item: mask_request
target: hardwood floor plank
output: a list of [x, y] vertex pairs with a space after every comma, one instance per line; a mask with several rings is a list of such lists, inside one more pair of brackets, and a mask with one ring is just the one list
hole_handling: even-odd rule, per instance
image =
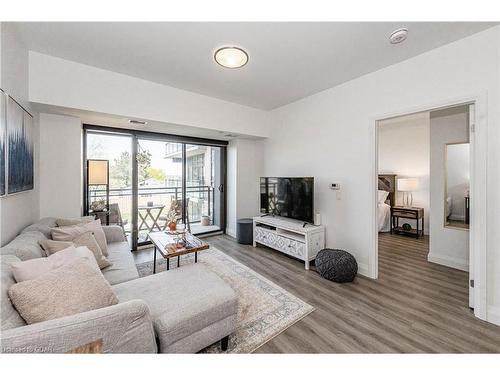
[[[426, 261], [429, 247], [428, 238], [419, 239], [382, 233], [379, 237], [379, 280], [358, 276], [353, 283], [337, 284], [321, 278], [312, 267], [310, 271], [304, 271], [303, 263], [271, 249], [238, 244], [233, 238], [223, 235], [205, 238], [209, 243], [315, 307], [316, 310], [259, 348], [257, 353], [412, 353], [451, 353], [500, 352], [500, 327], [477, 319], [468, 307], [468, 273]], [[152, 250], [141, 250], [145, 253], [134, 254], [137, 263], [152, 260]]]

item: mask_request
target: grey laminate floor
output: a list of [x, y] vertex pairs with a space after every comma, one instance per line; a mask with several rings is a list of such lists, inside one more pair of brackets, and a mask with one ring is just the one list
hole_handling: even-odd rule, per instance
[[[224, 235], [209, 237], [206, 241], [314, 306], [315, 311], [258, 349], [258, 353], [326, 353], [367, 352], [371, 353], [392, 352], [500, 352], [500, 327], [476, 319], [468, 306], [468, 273], [427, 262], [428, 239], [416, 239], [383, 233], [379, 240], [379, 280], [372, 280], [359, 275], [353, 283], [337, 284], [323, 279], [313, 270], [305, 271], [302, 263], [265, 247], [255, 247], [237, 244], [231, 237]], [[137, 263], [152, 260], [152, 250], [140, 250], [134, 254]]]

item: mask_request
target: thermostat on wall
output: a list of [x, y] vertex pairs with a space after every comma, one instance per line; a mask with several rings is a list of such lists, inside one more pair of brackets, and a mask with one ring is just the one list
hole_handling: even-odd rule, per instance
[[335, 190], [340, 190], [340, 184], [338, 183], [331, 183], [330, 185], [330, 189]]

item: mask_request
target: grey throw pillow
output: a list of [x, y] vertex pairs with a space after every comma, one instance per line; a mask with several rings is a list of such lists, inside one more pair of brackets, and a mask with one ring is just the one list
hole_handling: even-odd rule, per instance
[[56, 225], [60, 227], [78, 225], [88, 223], [93, 221], [96, 219], [92, 216], [83, 216], [85, 217], [73, 218], [57, 218], [55, 221]]
[[108, 252], [106, 239], [105, 234], [102, 228], [100, 220], [99, 219], [86, 223], [77, 225], [60, 227], [52, 228], [51, 233], [52, 239], [59, 241], [72, 241], [72, 239], [78, 235], [88, 231], [92, 231], [99, 246], [104, 256], [109, 256]]
[[100, 270], [113, 264], [103, 255], [102, 251], [95, 238], [92, 232], [88, 231], [76, 236], [70, 241], [63, 241], [49, 240], [47, 239], [39, 241], [40, 246], [43, 248], [47, 256], [49, 256], [57, 252], [65, 249], [71, 246], [79, 247], [84, 246], [88, 248], [92, 252], [99, 266]]
[[110, 306], [118, 303], [118, 299], [100, 271], [90, 265], [88, 260], [82, 259], [61, 267], [35, 279], [26, 281], [12, 285], [8, 291], [9, 296], [16, 309], [24, 320], [29, 324], [50, 320]]

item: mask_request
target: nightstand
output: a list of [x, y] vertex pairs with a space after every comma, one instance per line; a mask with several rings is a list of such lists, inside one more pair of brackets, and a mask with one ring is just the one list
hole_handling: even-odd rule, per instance
[[[423, 236], [424, 220], [424, 208], [415, 207], [393, 206], [391, 209], [391, 233], [409, 235], [413, 235], [417, 240], [420, 236]], [[402, 226], [399, 225], [399, 218], [406, 219], [416, 220], [416, 229], [412, 228], [411, 230], [404, 230]]]

